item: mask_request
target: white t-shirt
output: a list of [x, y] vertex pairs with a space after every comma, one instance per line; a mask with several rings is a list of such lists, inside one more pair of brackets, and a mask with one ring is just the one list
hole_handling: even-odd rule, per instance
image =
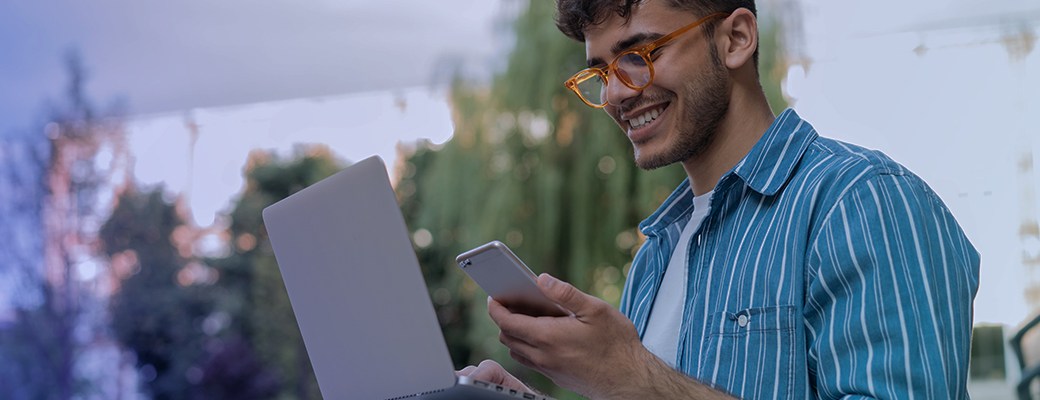
[[660, 287], [657, 294], [642, 341], [643, 345], [652, 353], [674, 368], [676, 362], [679, 336], [685, 299], [688, 269], [687, 262], [687, 256], [692, 236], [708, 213], [712, 191], [707, 193], [694, 197], [694, 210], [690, 220], [681, 233], [678, 242], [667, 267]]

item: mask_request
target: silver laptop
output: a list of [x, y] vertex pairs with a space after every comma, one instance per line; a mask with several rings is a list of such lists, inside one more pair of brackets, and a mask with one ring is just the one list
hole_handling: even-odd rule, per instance
[[452, 362], [383, 161], [371, 156], [263, 210], [263, 219], [323, 397], [329, 399], [547, 399], [541, 396], [514, 391], [492, 384], [455, 376]]

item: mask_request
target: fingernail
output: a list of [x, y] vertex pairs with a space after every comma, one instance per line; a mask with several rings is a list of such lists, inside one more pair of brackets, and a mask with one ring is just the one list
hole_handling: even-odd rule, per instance
[[542, 273], [541, 275], [545, 277], [544, 281], [544, 285], [546, 288], [550, 288], [554, 286], [558, 281], [558, 279], [547, 273]]

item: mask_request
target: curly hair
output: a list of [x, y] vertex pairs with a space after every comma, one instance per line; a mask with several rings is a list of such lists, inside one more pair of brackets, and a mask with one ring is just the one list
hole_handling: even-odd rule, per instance
[[[599, 24], [605, 21], [612, 12], [627, 20], [631, 15], [632, 9], [644, 0], [557, 0], [556, 25], [565, 35], [579, 42], [585, 42], [585, 30], [590, 26]], [[689, 12], [698, 15], [706, 15], [716, 12], [731, 12], [739, 8], [746, 8], [757, 15], [755, 4], [754, 0], [661, 0], [667, 2], [668, 6], [677, 10]], [[706, 24], [705, 28], [713, 26], [715, 24]], [[706, 29], [710, 36], [711, 31]]]

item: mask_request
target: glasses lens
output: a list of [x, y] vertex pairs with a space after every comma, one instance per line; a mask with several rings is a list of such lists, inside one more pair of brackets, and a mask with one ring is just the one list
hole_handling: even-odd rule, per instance
[[577, 88], [582, 98], [590, 104], [601, 105], [606, 103], [604, 95], [605, 82], [601, 75], [593, 72], [586, 71], [576, 78], [577, 84]]
[[618, 78], [622, 80], [630, 86], [634, 88], [642, 88], [648, 85], [650, 81], [650, 72], [649, 61], [638, 53], [634, 52], [629, 52], [619, 56], [616, 66]]

